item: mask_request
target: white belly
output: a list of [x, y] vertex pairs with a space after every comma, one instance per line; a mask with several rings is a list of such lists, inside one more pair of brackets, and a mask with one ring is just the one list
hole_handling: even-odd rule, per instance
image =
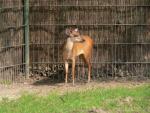
[[85, 51], [81, 50], [77, 53], [77, 57], [78, 56], [84, 53], [84, 52]]

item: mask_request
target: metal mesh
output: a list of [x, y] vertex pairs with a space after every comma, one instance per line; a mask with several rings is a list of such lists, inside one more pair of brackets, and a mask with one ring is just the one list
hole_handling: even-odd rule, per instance
[[1, 0], [0, 3], [0, 43], [0, 82], [10, 82], [15, 81], [20, 82], [25, 78], [22, 76], [24, 73], [24, 45], [25, 47], [23, 36], [24, 31], [23, 30], [23, 4], [19, 0], [13, 1], [15, 0]]
[[[62, 57], [62, 45], [66, 39], [65, 33], [64, 32], [66, 28], [71, 27], [78, 27], [81, 33], [92, 37], [95, 43], [92, 56], [92, 75], [93, 79], [97, 80], [98, 78], [105, 77], [150, 77], [150, 49], [149, 51], [150, 43], [150, 12], [150, 0], [30, 0], [29, 3], [30, 15], [29, 19], [30, 31], [30, 74], [34, 76], [38, 75], [47, 76], [54, 78], [58, 80], [64, 79], [64, 71]], [[7, 68], [3, 67], [6, 66], [15, 65], [10, 69], [15, 70], [13, 75], [17, 76], [18, 71], [20, 73], [19, 69], [24, 70], [24, 47], [22, 26], [22, 6], [22, 2], [11, 0], [8, 2], [3, 2], [3, 6], [7, 7], [11, 6], [15, 8], [1, 8], [0, 14], [5, 16], [0, 16], [0, 20], [8, 20], [5, 22], [0, 22], [1, 26], [6, 23], [9, 28], [6, 33], [5, 31], [6, 28], [0, 28], [1, 42], [1, 46], [7, 49], [0, 49], [4, 51], [0, 53], [2, 58], [6, 53], [8, 57], [17, 55], [17, 59], [12, 63], [2, 63], [1, 66], [2, 71], [1, 76], [3, 76]], [[87, 68], [83, 69], [83, 64], [86, 68], [81, 59], [78, 58], [78, 61], [76, 65], [76, 74], [77, 80], [87, 79]], [[11, 26], [17, 26], [15, 30], [16, 36], [14, 33], [14, 27]], [[10, 59], [5, 57], [7, 60]]]
[[[92, 75], [93, 79], [104, 77], [132, 77], [137, 76], [148, 77], [150, 73], [148, 72], [150, 58], [149, 55], [149, 34], [150, 14], [148, 13], [150, 9], [150, 1], [146, 0], [141, 1], [137, 0], [74, 0], [73, 1], [67, 0], [59, 1], [61, 0], [38, 0], [35, 4], [34, 0], [30, 0], [30, 25], [31, 51], [30, 51], [32, 67], [47, 69], [56, 65], [58, 66], [62, 64], [62, 50], [61, 46], [66, 38], [64, 31], [67, 28], [71, 26], [78, 27], [82, 34], [88, 35], [92, 37], [95, 42], [95, 46], [93, 52], [92, 65]], [[82, 68], [83, 65], [82, 60], [78, 59], [78, 63], [76, 65], [76, 75], [77, 79], [87, 78], [87, 68], [83, 69]], [[59, 72], [58, 76], [64, 76], [64, 70], [61, 75]], [[35, 56], [39, 56], [36, 59]]]

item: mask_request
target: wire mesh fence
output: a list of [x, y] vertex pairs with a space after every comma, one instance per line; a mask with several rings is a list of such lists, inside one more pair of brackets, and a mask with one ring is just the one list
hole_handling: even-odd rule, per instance
[[[69, 27], [76, 27], [80, 29], [81, 34], [89, 35], [93, 38], [95, 43], [93, 51], [92, 60], [92, 75], [93, 79], [97, 79], [103, 77], [150, 77], [150, 48], [149, 50], [150, 44], [150, 1], [148, 0], [72, 0], [29, 0], [29, 17], [30, 57], [30, 73], [33, 77], [37, 75], [48, 76], [60, 80], [64, 79], [64, 70], [62, 56], [62, 45], [66, 39], [65, 29]], [[1, 73], [1, 78], [5, 78], [9, 69], [12, 74], [11, 79], [12, 81], [15, 76], [24, 75], [25, 65], [25, 60], [24, 58], [25, 54], [24, 47], [25, 47], [23, 31], [24, 30], [23, 19], [23, 8], [24, 4], [18, 0], [9, 0], [9, 3], [2, 0], [1, 7], [0, 18], [1, 22], [0, 23], [2, 27], [0, 28], [1, 46]], [[76, 74], [77, 80], [87, 79], [87, 68], [83, 69], [82, 67], [85, 66], [82, 61], [78, 57], [78, 61], [76, 65]], [[5, 66], [11, 66], [9, 68]], [[8, 78], [10, 75], [8, 73]]]
[[17, 0], [16, 1], [12, 0], [1, 0], [0, 3], [0, 43], [0, 82], [6, 82], [17, 81], [19, 82], [23, 80], [24, 79], [22, 76], [24, 72], [24, 65], [25, 67], [24, 58], [24, 47], [25, 47], [23, 35], [24, 34], [23, 17], [23, 5], [21, 1]]

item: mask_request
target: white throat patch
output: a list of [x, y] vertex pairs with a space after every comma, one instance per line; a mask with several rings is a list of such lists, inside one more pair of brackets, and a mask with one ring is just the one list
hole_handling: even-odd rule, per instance
[[70, 37], [69, 39], [68, 37], [66, 45], [67, 58], [67, 59], [71, 59], [72, 51], [74, 42], [73, 44], [73, 42]]
[[66, 48], [68, 50], [72, 50], [73, 46], [73, 40], [72, 42], [71, 38], [69, 38], [67, 39]]

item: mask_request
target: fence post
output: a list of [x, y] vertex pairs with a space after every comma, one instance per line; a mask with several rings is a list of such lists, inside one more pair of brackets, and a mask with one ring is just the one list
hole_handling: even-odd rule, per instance
[[29, 0], [24, 0], [24, 16], [23, 14], [24, 18], [23, 20], [24, 22], [24, 27], [25, 25], [24, 30], [24, 36], [25, 50], [25, 70], [26, 78], [29, 78]]

